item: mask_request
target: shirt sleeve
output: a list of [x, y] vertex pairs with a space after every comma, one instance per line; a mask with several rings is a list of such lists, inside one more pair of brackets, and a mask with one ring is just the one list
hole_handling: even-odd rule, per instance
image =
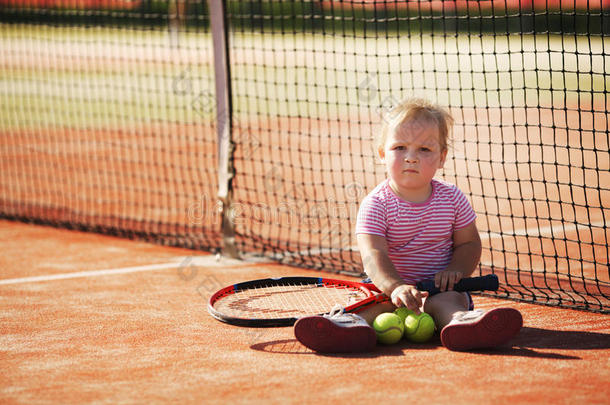
[[356, 225], [356, 234], [371, 234], [385, 237], [387, 232], [387, 216], [384, 204], [378, 199], [378, 198], [368, 195], [362, 202], [359, 207]]
[[459, 229], [463, 228], [467, 226], [476, 220], [476, 214], [473, 209], [470, 203], [466, 197], [461, 190], [456, 187], [456, 191], [454, 201], [456, 211], [455, 228], [453, 229]]

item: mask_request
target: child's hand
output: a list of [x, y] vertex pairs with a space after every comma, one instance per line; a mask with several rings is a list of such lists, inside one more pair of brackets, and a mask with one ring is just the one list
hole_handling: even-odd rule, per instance
[[400, 307], [404, 306], [413, 311], [417, 314], [421, 313], [420, 309], [423, 304], [422, 298], [429, 296], [427, 292], [422, 292], [418, 290], [412, 285], [402, 284], [397, 287], [392, 291], [391, 296], [391, 301], [396, 307]]
[[463, 273], [459, 271], [451, 271], [445, 270], [435, 274], [435, 286], [442, 291], [449, 291], [453, 290], [454, 285], [464, 277]]

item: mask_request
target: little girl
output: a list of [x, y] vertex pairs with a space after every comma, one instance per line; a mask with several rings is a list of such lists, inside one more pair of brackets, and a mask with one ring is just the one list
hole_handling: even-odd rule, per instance
[[[448, 151], [449, 131], [453, 121], [448, 112], [424, 100], [415, 99], [402, 102], [388, 114], [375, 145], [379, 158], [386, 168], [387, 178], [365, 197], [360, 206], [356, 227], [357, 240], [365, 271], [375, 285], [392, 300], [368, 309], [358, 315], [339, 312], [330, 316], [301, 318], [295, 325], [295, 335], [304, 345], [314, 350], [326, 352], [347, 352], [371, 350], [375, 345], [376, 334], [370, 325], [378, 314], [403, 306], [419, 314], [422, 309], [433, 317], [440, 334], [443, 345], [452, 350], [464, 350], [493, 347], [505, 343], [518, 333], [522, 325], [521, 313], [511, 308], [499, 308], [486, 312], [474, 311], [470, 294], [453, 291], [453, 287], [459, 280], [472, 274], [478, 264], [481, 254], [481, 243], [475, 221], [476, 216], [466, 197], [456, 186], [434, 179], [437, 170], [443, 167]], [[442, 292], [430, 297], [415, 288], [417, 282], [432, 279]]]

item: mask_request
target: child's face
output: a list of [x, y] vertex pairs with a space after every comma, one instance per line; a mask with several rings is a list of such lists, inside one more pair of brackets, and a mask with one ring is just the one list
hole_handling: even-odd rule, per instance
[[442, 149], [440, 143], [438, 126], [433, 123], [417, 121], [402, 122], [393, 132], [389, 132], [384, 146], [378, 149], [379, 155], [387, 170], [390, 181], [390, 185], [399, 196], [408, 201], [417, 202], [423, 202], [428, 198], [431, 192], [431, 181], [437, 170], [444, 165], [447, 151]]

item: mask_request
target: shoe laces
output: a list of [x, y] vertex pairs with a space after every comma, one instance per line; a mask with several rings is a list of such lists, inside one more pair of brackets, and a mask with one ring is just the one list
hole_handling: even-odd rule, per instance
[[326, 316], [329, 318], [338, 318], [342, 317], [345, 313], [345, 308], [338, 304], [336, 304]]
[[339, 305], [335, 305], [329, 313], [324, 316], [333, 321], [340, 324], [364, 324], [368, 325], [364, 319], [360, 316], [356, 314], [345, 312], [345, 308]]
[[485, 312], [483, 310], [477, 309], [479, 310], [464, 311], [454, 315], [453, 320], [454, 321], [459, 321], [463, 322], [470, 321], [474, 320], [482, 316]]

